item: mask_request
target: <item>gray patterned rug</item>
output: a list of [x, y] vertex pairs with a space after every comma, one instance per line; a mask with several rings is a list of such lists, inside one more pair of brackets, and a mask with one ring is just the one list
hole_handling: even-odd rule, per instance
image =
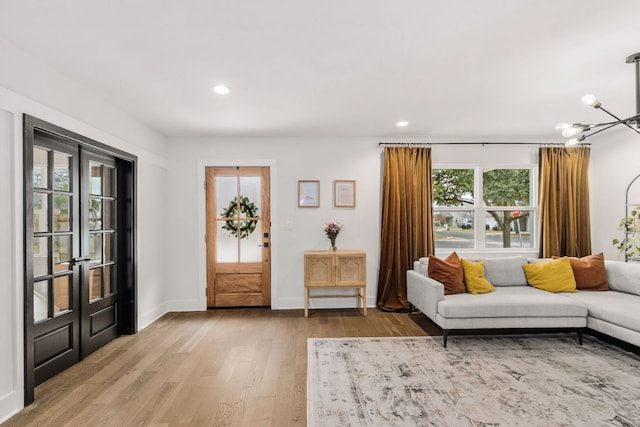
[[583, 347], [579, 346], [575, 335], [553, 334], [549, 335], [509, 336], [454, 337], [444, 350], [440, 341], [429, 337], [308, 339], [307, 400], [308, 427], [366, 426], [640, 426], [640, 357], [586, 335]]

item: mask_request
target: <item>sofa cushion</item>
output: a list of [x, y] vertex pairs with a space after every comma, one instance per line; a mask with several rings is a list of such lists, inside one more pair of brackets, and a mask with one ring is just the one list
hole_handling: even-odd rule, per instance
[[428, 266], [429, 258], [427, 257], [421, 257], [418, 261], [418, 266], [417, 270], [419, 273], [424, 275], [428, 277]]
[[640, 295], [640, 263], [616, 261], [609, 261], [605, 261], [605, 266], [607, 273], [607, 277], [610, 289], [631, 294]]
[[576, 288], [579, 290], [590, 290], [605, 291], [609, 289], [605, 267], [604, 256], [602, 252], [598, 254], [590, 255], [579, 258], [575, 257], [568, 257], [573, 271], [576, 283]]
[[495, 292], [477, 295], [468, 294], [446, 295], [438, 304], [437, 313], [447, 318], [486, 318], [509, 317], [587, 317], [587, 307], [581, 303], [560, 296], [564, 294], [554, 294], [527, 286], [515, 286], [507, 287], [496, 287]]
[[480, 294], [495, 291], [495, 287], [484, 277], [484, 267], [482, 262], [475, 262], [465, 259], [461, 259], [463, 267], [465, 288], [467, 292], [473, 294]]
[[524, 265], [523, 268], [527, 278], [528, 283], [536, 288], [551, 292], [574, 292], [576, 289], [576, 283], [571, 265], [568, 257], [563, 257], [546, 262]]
[[592, 291], [580, 291], [576, 293], [562, 295], [585, 305], [588, 309], [588, 316], [598, 319], [629, 329], [640, 332], [640, 296], [630, 295], [627, 293], [615, 291], [604, 292]]
[[428, 273], [429, 277], [443, 284], [445, 295], [457, 294], [466, 292], [464, 282], [463, 269], [462, 264], [456, 252], [454, 250], [448, 257], [443, 260], [435, 256], [429, 256]]
[[517, 256], [515, 257], [491, 258], [481, 258], [475, 260], [483, 262], [485, 273], [485, 278], [490, 281], [492, 285], [496, 287], [503, 286], [527, 286], [527, 281], [522, 266], [527, 264], [527, 258]]

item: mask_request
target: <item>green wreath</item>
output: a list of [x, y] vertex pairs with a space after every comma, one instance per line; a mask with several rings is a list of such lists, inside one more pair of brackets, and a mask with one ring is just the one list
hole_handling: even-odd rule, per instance
[[[239, 203], [241, 216], [253, 218], [258, 216], [258, 207], [245, 196], [240, 195], [240, 203], [235, 196], [226, 209], [221, 213], [221, 217], [226, 218], [238, 218], [238, 205]], [[239, 230], [241, 240], [247, 237], [254, 232], [257, 226], [257, 220], [241, 220]], [[225, 220], [225, 224], [221, 228], [228, 231], [235, 237], [238, 237], [238, 233], [237, 220]]]

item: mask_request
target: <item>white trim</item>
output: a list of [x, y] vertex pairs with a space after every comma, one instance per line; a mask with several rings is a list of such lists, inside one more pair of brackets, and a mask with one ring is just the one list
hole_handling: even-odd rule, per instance
[[13, 341], [14, 351], [14, 358], [13, 362], [17, 369], [14, 375], [14, 380], [17, 403], [22, 407], [24, 406], [24, 292], [24, 249], [23, 232], [24, 228], [23, 189], [23, 127], [22, 114], [14, 112], [14, 142], [12, 146], [12, 169], [13, 181], [12, 185], [13, 197], [13, 216], [12, 220], [13, 228], [12, 235], [13, 251], [14, 303], [14, 313], [15, 325]]
[[238, 166], [247, 167], [254, 166], [270, 168], [270, 191], [271, 243], [271, 309], [280, 309], [281, 303], [279, 299], [277, 281], [278, 249], [278, 228], [272, 225], [278, 223], [277, 208], [277, 198], [276, 159], [203, 159], [197, 161], [197, 203], [198, 227], [197, 239], [198, 257], [198, 289], [202, 289], [202, 297], [198, 297], [200, 310], [207, 310], [206, 290], [207, 286], [206, 267], [206, 244], [205, 240], [206, 230], [206, 205], [205, 182], [205, 168], [213, 166]]
[[169, 303], [165, 302], [165, 303], [160, 304], [153, 309], [145, 313], [139, 313], [138, 318], [138, 329], [136, 333], [139, 332], [157, 320], [169, 311], [167, 307], [168, 307]]
[[22, 175], [22, 114], [17, 112], [15, 108], [0, 97], [0, 109], [10, 115], [11, 128], [9, 140], [7, 146], [9, 157], [9, 182], [7, 183], [9, 190], [10, 205], [7, 209], [11, 226], [10, 242], [11, 250], [9, 263], [10, 267], [10, 290], [11, 308], [8, 314], [10, 334], [6, 339], [11, 350], [10, 363], [11, 374], [10, 378], [11, 390], [0, 397], [0, 424], [23, 409], [24, 395], [24, 364], [23, 305], [23, 243], [22, 238], [23, 222]]

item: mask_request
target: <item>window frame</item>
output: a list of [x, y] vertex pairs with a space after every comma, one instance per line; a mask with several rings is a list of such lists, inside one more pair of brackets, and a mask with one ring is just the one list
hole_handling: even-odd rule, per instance
[[[453, 250], [457, 252], [498, 252], [502, 253], [525, 252], [538, 252], [538, 217], [539, 213], [538, 204], [538, 165], [530, 163], [524, 164], [436, 164], [432, 165], [432, 171], [440, 169], [468, 169], [473, 170], [474, 184], [474, 203], [461, 206], [436, 206], [432, 205], [433, 219], [438, 212], [451, 211], [473, 211], [473, 236], [474, 246], [467, 248], [438, 248], [434, 242], [435, 252], [441, 252]], [[531, 246], [524, 248], [519, 247], [501, 248], [486, 248], [486, 230], [484, 226], [486, 217], [490, 211], [513, 211], [515, 206], [485, 206], [483, 196], [483, 172], [492, 169], [526, 169], [530, 170], [529, 189], [529, 205], [523, 206], [516, 206], [522, 211], [532, 212], [530, 236]], [[483, 224], [479, 228], [477, 224]]]

